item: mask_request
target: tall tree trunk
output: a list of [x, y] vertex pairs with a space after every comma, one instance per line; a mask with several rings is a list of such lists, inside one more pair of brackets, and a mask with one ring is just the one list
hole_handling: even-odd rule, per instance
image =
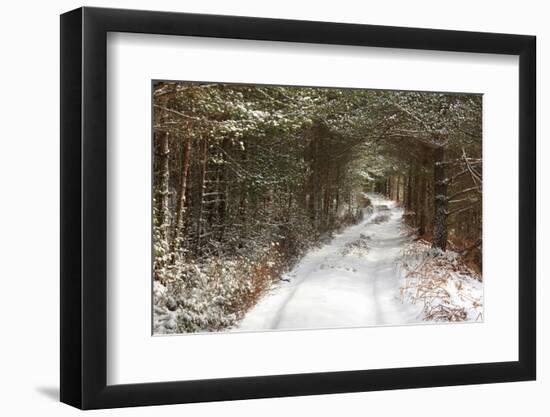
[[448, 234], [447, 220], [448, 214], [448, 197], [447, 193], [448, 189], [448, 181], [445, 175], [445, 151], [443, 147], [438, 147], [434, 153], [435, 158], [434, 165], [434, 227], [432, 243], [432, 248], [438, 248], [442, 250], [446, 250]]
[[199, 147], [200, 151], [200, 167], [199, 192], [197, 223], [197, 227], [196, 248], [197, 252], [200, 252], [201, 244], [201, 235], [203, 231], [203, 215], [204, 205], [203, 196], [205, 188], [206, 171], [207, 165], [208, 147], [205, 139], [200, 139], [200, 143]]
[[292, 190], [289, 186], [287, 193], [288, 203], [287, 210], [287, 214], [286, 218], [288, 223], [290, 223], [292, 218], [292, 211], [293, 197]]
[[413, 169], [413, 163], [412, 160], [409, 164], [408, 176], [407, 177], [406, 198], [406, 203], [405, 205], [407, 209], [411, 209], [412, 207], [412, 189]]
[[421, 173], [418, 180], [419, 184], [419, 197], [417, 205], [417, 210], [418, 232], [419, 236], [423, 236], [425, 234], [427, 203], [427, 181]]
[[305, 196], [306, 208], [310, 219], [314, 224], [316, 221], [316, 201], [317, 197], [316, 188], [317, 176], [316, 155], [317, 139], [314, 132], [306, 149], [305, 159], [308, 162], [309, 168], [305, 186], [306, 190]]
[[170, 177], [169, 170], [169, 155], [170, 153], [168, 133], [164, 132], [156, 132], [156, 140], [159, 142], [157, 159], [158, 163], [159, 183], [158, 200], [160, 227], [159, 226], [163, 239], [168, 240], [169, 236], [170, 218], [169, 196], [170, 198], [169, 181]]
[[183, 148], [181, 177], [178, 192], [176, 215], [176, 220], [174, 230], [172, 245], [172, 250], [174, 251], [180, 247], [185, 218], [187, 190], [187, 181], [189, 168], [191, 149], [191, 139], [187, 137]]
[[396, 178], [396, 190], [395, 199], [398, 204], [400, 201], [400, 191], [401, 175], [397, 175]]
[[335, 212], [336, 216], [338, 215], [340, 200], [340, 180], [341, 182], [340, 173], [340, 166], [338, 163], [337, 167], [336, 180], [337, 185], [336, 189], [335, 204]]
[[219, 171], [216, 186], [217, 184], [217, 189], [219, 201], [217, 208], [218, 221], [220, 225], [218, 238], [219, 242], [223, 241], [227, 225], [227, 219], [228, 209], [230, 202], [228, 179], [227, 159], [226, 156], [230, 154], [230, 141], [228, 138], [224, 138], [222, 142], [222, 147], [223, 151], [222, 156], [223, 163]]

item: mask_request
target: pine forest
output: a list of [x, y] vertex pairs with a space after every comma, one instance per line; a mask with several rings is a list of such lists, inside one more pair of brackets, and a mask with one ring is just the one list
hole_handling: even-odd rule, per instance
[[159, 81], [152, 82], [153, 200], [153, 334], [346, 327], [483, 320], [482, 245], [482, 96], [477, 94]]

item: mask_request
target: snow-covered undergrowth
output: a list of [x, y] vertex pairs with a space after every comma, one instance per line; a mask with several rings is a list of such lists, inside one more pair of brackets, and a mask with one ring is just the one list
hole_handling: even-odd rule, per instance
[[208, 331], [220, 331], [234, 324], [254, 302], [279, 275], [284, 269], [284, 262], [275, 244], [273, 249], [265, 252], [264, 260], [252, 261], [244, 256], [232, 260], [212, 259], [207, 263], [198, 264], [189, 262], [175, 266], [164, 282], [154, 281], [153, 296], [154, 303], [153, 328], [155, 334], [163, 334]]
[[402, 252], [401, 268], [403, 277], [400, 291], [403, 302], [423, 305], [424, 320], [444, 322], [455, 321], [483, 321], [483, 285], [481, 281], [481, 277], [464, 263], [456, 252], [432, 249], [430, 243], [423, 240], [418, 240], [407, 243]]
[[263, 237], [258, 236], [253, 245], [243, 245], [242, 255], [212, 257], [198, 261], [181, 260], [174, 263], [166, 262], [166, 266], [159, 267], [156, 275], [163, 278], [154, 280], [153, 289], [153, 334], [160, 334], [223, 331], [229, 329], [243, 317], [274, 284], [287, 280], [284, 275], [308, 250], [320, 246], [323, 241], [332, 239], [333, 233], [362, 220], [363, 210], [352, 214], [348, 213], [338, 218], [332, 226], [334, 231], [318, 235], [296, 227], [276, 242], [274, 236]]

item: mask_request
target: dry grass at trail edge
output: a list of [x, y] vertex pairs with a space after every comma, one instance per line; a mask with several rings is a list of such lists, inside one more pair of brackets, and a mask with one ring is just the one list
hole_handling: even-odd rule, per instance
[[442, 322], [483, 321], [483, 285], [481, 281], [481, 276], [467, 265], [456, 252], [448, 251], [444, 252], [431, 248], [431, 244], [424, 240], [417, 240], [409, 243], [404, 247], [401, 265], [403, 276], [400, 292], [402, 301], [414, 304], [423, 303], [424, 320]]

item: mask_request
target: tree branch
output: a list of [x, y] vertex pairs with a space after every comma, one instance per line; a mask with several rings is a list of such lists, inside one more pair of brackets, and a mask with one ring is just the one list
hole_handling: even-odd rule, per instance
[[447, 214], [449, 216], [463, 212], [468, 211], [475, 207], [477, 205], [477, 201], [476, 203], [470, 205], [459, 209], [451, 210], [453, 211], [448, 211]]
[[198, 121], [202, 118], [190, 116], [175, 110], [162, 106], [155, 104], [154, 107], [177, 115], [186, 119], [194, 120]]
[[451, 200], [463, 194], [465, 194], [469, 192], [474, 191], [480, 192], [479, 188], [477, 186], [475, 187], [471, 187], [460, 191], [447, 198], [450, 200]]

